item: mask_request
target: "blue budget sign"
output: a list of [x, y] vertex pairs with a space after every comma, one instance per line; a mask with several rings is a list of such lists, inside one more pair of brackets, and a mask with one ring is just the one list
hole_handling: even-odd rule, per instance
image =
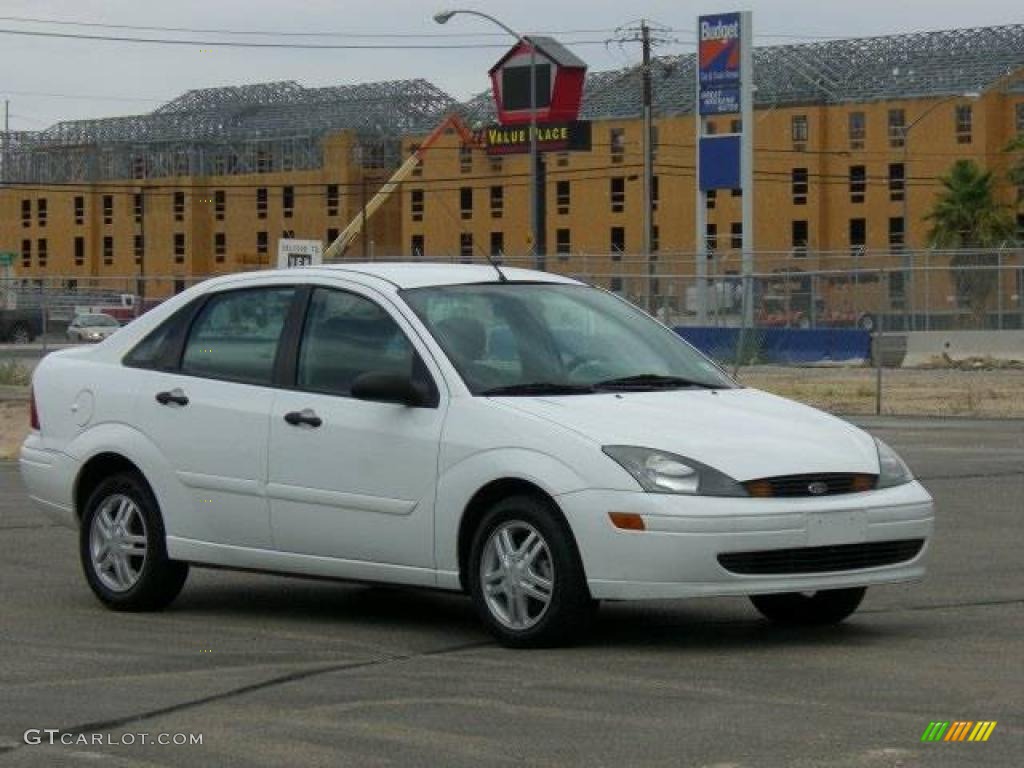
[[699, 17], [698, 25], [698, 70], [700, 114], [718, 114], [739, 111], [740, 59], [740, 13], [726, 13]]

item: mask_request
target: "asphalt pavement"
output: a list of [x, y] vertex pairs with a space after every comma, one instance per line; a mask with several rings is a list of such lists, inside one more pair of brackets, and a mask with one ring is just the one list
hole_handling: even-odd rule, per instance
[[[29, 505], [13, 463], [0, 466], [0, 765], [435, 766], [539, 765], [624, 766], [1020, 766], [1024, 755], [1024, 422], [878, 419], [864, 424], [900, 450], [937, 499], [938, 519], [929, 575], [924, 583], [873, 589], [858, 613], [843, 626], [812, 630], [780, 629], [762, 620], [743, 598], [605, 605], [591, 639], [576, 648], [516, 652], [499, 647], [481, 630], [466, 598], [447, 594], [195, 569], [180, 599], [165, 613], [145, 615], [116, 614], [103, 609], [88, 592], [78, 569], [75, 532], [53, 526]], [[933, 720], [997, 721], [987, 743], [921, 743], [921, 734]], [[202, 735], [202, 745], [142, 744], [144, 738]], [[45, 729], [60, 729], [71, 745], [48, 745]]]

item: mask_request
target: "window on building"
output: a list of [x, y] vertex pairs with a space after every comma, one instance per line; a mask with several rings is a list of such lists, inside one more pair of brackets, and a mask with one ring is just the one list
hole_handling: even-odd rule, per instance
[[851, 150], [856, 150], [863, 149], [865, 145], [866, 135], [866, 114], [862, 111], [854, 111], [848, 114], [848, 134], [849, 146]]
[[31, 264], [32, 244], [30, 239], [23, 239], [21, 246], [22, 268], [31, 268]]
[[903, 217], [890, 217], [888, 229], [888, 243], [892, 251], [902, 251], [905, 241], [904, 221]]
[[294, 214], [295, 199], [294, 186], [284, 186], [282, 190], [282, 196], [283, 218], [292, 218]]
[[[1024, 242], [1024, 213], [1018, 213], [1016, 220], [1016, 236], [1019, 242]], [[1021, 295], [1021, 304], [1024, 305], [1024, 292]]]
[[743, 245], [743, 231], [742, 222], [732, 222], [730, 225], [730, 247], [733, 249], [742, 249]]
[[610, 155], [612, 163], [623, 163], [625, 155], [625, 128], [611, 128], [609, 132]]
[[556, 166], [564, 168], [569, 166], [570, 156], [569, 152], [557, 152], [556, 155]]
[[37, 222], [39, 227], [45, 227], [47, 223], [48, 213], [48, 204], [46, 198], [39, 198], [37, 201]]
[[732, 197], [742, 197], [742, 188], [732, 188], [730, 191]]
[[258, 188], [256, 191], [256, 213], [258, 219], [267, 219], [268, 203], [268, 192], [267, 188]]
[[106, 225], [112, 224], [114, 206], [113, 195], [104, 195], [102, 199], [103, 217], [103, 223]]
[[[422, 177], [424, 157], [420, 155], [418, 162], [414, 167], [411, 175], [414, 177]], [[416, 143], [417, 144], [411, 144], [409, 148], [410, 155], [416, 154], [420, 148], [420, 144]]]
[[651, 243], [650, 245], [651, 253], [657, 253], [660, 249], [660, 231], [659, 226], [653, 225], [651, 229]]
[[144, 235], [138, 234], [134, 236], [133, 251], [134, 258], [136, 265], [142, 264], [145, 252], [145, 244]]
[[48, 244], [46, 238], [39, 238], [37, 241], [37, 255], [39, 267], [44, 268], [47, 266], [48, 256]]
[[489, 196], [491, 217], [497, 219], [502, 218], [504, 209], [504, 191], [501, 185], [490, 186], [490, 192]]
[[611, 210], [613, 213], [618, 212], [623, 212], [625, 205], [625, 177], [614, 177], [610, 179], [610, 188]]
[[556, 210], [559, 215], [566, 215], [570, 212], [571, 200], [571, 190], [570, 181], [566, 180], [560, 180], [556, 182]]
[[849, 242], [851, 247], [862, 249], [866, 244], [866, 219], [862, 218], [853, 218], [849, 220]]
[[470, 173], [473, 169], [473, 156], [472, 147], [469, 145], [463, 144], [459, 146], [459, 153], [460, 173]]
[[711, 189], [706, 191], [706, 195], [705, 199], [706, 209], [711, 210], [716, 209], [717, 199], [717, 190]]
[[423, 234], [414, 234], [411, 236], [410, 249], [410, 255], [419, 258], [423, 257], [425, 253], [425, 242]]
[[887, 121], [888, 129], [888, 136], [890, 147], [900, 147], [904, 146], [905, 138], [905, 110], [901, 109], [889, 109]]
[[339, 184], [330, 184], [326, 186], [326, 200], [327, 216], [337, 216], [339, 212]]
[[712, 120], [707, 120], [704, 125], [704, 135], [708, 135], [708, 136], [717, 134], [717, 123]]
[[659, 126], [652, 124], [650, 134], [650, 145], [652, 161], [657, 161], [658, 154], [660, 146], [660, 135]]
[[1015, 132], [1019, 135], [1024, 134], [1024, 102], [1020, 102], [1015, 105]]
[[888, 291], [889, 299], [893, 309], [902, 309], [905, 298], [905, 278], [906, 276], [904, 272], [892, 272], [888, 274]]
[[114, 249], [114, 238], [108, 235], [103, 237], [102, 256], [104, 265], [109, 266], [113, 265]]
[[256, 246], [257, 254], [262, 255], [268, 255], [268, 233], [265, 231], [256, 232], [257, 236], [257, 241]]
[[424, 190], [420, 189], [412, 189], [410, 195], [410, 211], [412, 221], [422, 221], [424, 212]]
[[498, 174], [502, 173], [504, 169], [504, 159], [501, 155], [490, 156], [489, 163], [490, 171], [493, 173]]
[[462, 220], [471, 219], [473, 215], [473, 187], [462, 187], [460, 190], [460, 213]]
[[85, 200], [84, 196], [76, 196], [74, 199], [74, 218], [76, 226], [84, 224], [85, 208]]
[[717, 224], [711, 223], [706, 224], [706, 237], [705, 235], [706, 250], [710, 253], [716, 252], [718, 245], [718, 241]]
[[890, 199], [892, 201], [900, 201], [904, 200], [905, 190], [905, 168], [903, 163], [894, 163], [888, 165], [888, 184]]
[[217, 232], [214, 236], [214, 250], [215, 260], [218, 264], [224, 262], [227, 249], [226, 238], [226, 234], [223, 232]]
[[183, 292], [186, 288], [186, 284], [184, 278], [174, 278], [174, 294], [176, 295]]
[[563, 257], [563, 260], [567, 258], [571, 251], [571, 230], [568, 228], [558, 228], [556, 231], [556, 253]]
[[967, 104], [964, 104], [955, 106], [955, 125], [957, 144], [970, 144], [972, 140], [973, 109], [971, 105]]
[[620, 226], [610, 228], [610, 249], [613, 261], [621, 261], [621, 255], [625, 250], [626, 246], [625, 237], [625, 228]]
[[185, 193], [182, 191], [175, 191], [173, 197], [173, 205], [174, 221], [183, 221], [185, 212]]
[[85, 262], [85, 238], [82, 236], [76, 236], [74, 239], [74, 262], [75, 266], [83, 266]]
[[742, 132], [742, 119], [735, 118], [730, 120], [730, 132], [734, 134], [738, 134]]
[[660, 199], [660, 184], [658, 175], [654, 175], [651, 179], [651, 204], [652, 210], [658, 210]]
[[806, 115], [793, 115], [791, 119], [791, 129], [792, 141], [795, 148], [802, 148], [808, 141], [809, 130], [808, 125], [808, 120]]
[[465, 231], [460, 234], [460, 259], [466, 263], [472, 259], [474, 252], [473, 234]]
[[32, 204], [30, 199], [23, 199], [21, 202], [21, 217], [22, 227], [30, 227], [32, 219]]
[[490, 234], [490, 255], [493, 257], [500, 257], [504, 256], [504, 233], [501, 231], [492, 231]]
[[185, 233], [173, 233], [173, 250], [175, 263], [180, 264], [185, 262]]
[[215, 220], [222, 221], [225, 219], [226, 209], [226, 190], [216, 190], [214, 194], [214, 206]]
[[806, 256], [808, 247], [809, 231], [807, 220], [793, 220], [791, 223], [791, 246], [793, 251], [793, 255], [799, 257]]
[[864, 203], [867, 183], [866, 170], [866, 166], [862, 165], [849, 166], [849, 186], [850, 202], [854, 204]]
[[609, 291], [613, 293], [621, 293], [623, 290], [623, 281], [622, 277], [611, 277], [609, 281]]
[[143, 197], [141, 193], [133, 193], [133, 215], [135, 223], [141, 223], [143, 214]]
[[808, 197], [808, 168], [793, 168], [791, 171], [791, 183], [792, 201], [794, 205], [806, 205]]

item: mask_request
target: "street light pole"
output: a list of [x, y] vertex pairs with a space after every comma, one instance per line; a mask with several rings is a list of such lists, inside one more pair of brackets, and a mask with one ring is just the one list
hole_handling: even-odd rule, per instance
[[528, 46], [530, 53], [529, 69], [530, 73], [530, 150], [529, 154], [530, 174], [530, 188], [529, 201], [531, 233], [535, 265], [540, 266], [545, 253], [545, 241], [540, 213], [540, 199], [542, 192], [540, 188], [539, 159], [537, 118], [536, 49], [532, 41], [491, 15], [471, 9], [452, 9], [436, 13], [433, 20], [439, 24], [444, 24], [457, 14], [473, 15], [488, 20], [512, 36], [522, 45]]

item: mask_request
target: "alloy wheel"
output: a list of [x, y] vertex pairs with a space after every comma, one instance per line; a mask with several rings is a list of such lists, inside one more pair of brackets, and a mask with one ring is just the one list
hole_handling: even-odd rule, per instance
[[542, 535], [529, 523], [512, 519], [496, 527], [487, 541], [480, 560], [480, 580], [486, 605], [495, 619], [507, 628], [521, 631], [535, 626], [544, 616], [550, 605], [554, 588], [554, 564], [551, 552]]

